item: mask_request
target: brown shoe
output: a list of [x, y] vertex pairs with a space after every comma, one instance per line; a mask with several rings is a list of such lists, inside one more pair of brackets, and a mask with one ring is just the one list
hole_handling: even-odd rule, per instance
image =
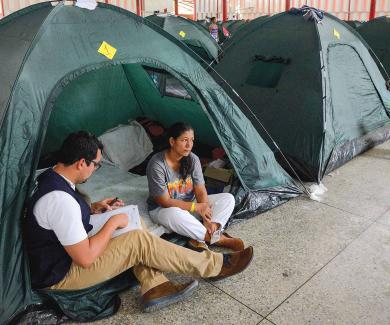
[[208, 245], [206, 243], [200, 242], [196, 240], [192, 239], [190, 239], [187, 243], [187, 247], [191, 249], [196, 251], [201, 252], [205, 250], [209, 250]]
[[253, 256], [253, 247], [249, 245], [249, 247], [242, 251], [229, 254], [223, 254], [223, 264], [220, 273], [215, 277], [209, 278], [212, 280], [219, 280], [237, 274], [241, 272], [249, 265], [252, 260]]
[[235, 238], [224, 232], [221, 236], [220, 240], [214, 244], [216, 245], [216, 246], [228, 248], [235, 251], [241, 251], [245, 249], [245, 246], [243, 241], [239, 238]]
[[152, 312], [162, 308], [180, 301], [192, 295], [192, 294], [198, 286], [198, 280], [192, 280], [188, 282], [183, 284], [174, 284], [169, 281], [163, 283], [151, 289], [144, 294], [142, 300], [144, 312]]

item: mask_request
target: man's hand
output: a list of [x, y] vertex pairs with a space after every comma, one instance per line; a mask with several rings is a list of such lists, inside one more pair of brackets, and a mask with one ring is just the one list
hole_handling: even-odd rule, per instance
[[199, 214], [205, 222], [211, 222], [212, 211], [210, 207], [209, 203], [196, 203], [195, 208], [195, 212]]
[[128, 218], [127, 214], [123, 213], [121, 214], [114, 215], [106, 222], [108, 223], [112, 223], [115, 228], [115, 229], [122, 228], [126, 227], [128, 224]]
[[105, 223], [103, 227], [98, 233], [91, 237], [87, 238], [80, 242], [69, 246], [64, 246], [64, 248], [68, 254], [72, 259], [72, 261], [83, 268], [88, 268], [95, 262], [98, 257], [102, 255], [108, 244], [114, 231], [119, 228], [124, 228], [128, 223], [128, 218], [127, 214], [115, 214]]
[[114, 210], [125, 205], [123, 201], [119, 199], [114, 202], [114, 204], [110, 205], [111, 202], [117, 198], [115, 197], [110, 197], [112, 198], [107, 198], [105, 199], [91, 204], [91, 212], [94, 214], [102, 213], [102, 212]]

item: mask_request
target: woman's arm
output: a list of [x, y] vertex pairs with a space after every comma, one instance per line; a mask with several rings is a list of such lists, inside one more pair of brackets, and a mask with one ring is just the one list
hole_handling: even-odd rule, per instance
[[[191, 207], [192, 209], [193, 202], [188, 202], [180, 200], [170, 198], [169, 194], [167, 192], [163, 194], [164, 195], [154, 197], [155, 202], [160, 206], [164, 208], [175, 207], [177, 207], [191, 212]], [[195, 209], [196, 210], [192, 211], [197, 213], [206, 221], [211, 222], [211, 210], [208, 202], [202, 202], [198, 203], [198, 202], [193, 204]], [[207, 192], [206, 195], [207, 197]]]
[[160, 206], [164, 208], [174, 207], [178, 207], [184, 210], [190, 211], [192, 204], [192, 202], [188, 202], [171, 198], [168, 193], [167, 191], [166, 193], [162, 194], [164, 195], [154, 197], [155, 202]]
[[194, 191], [196, 199], [198, 203], [208, 203], [208, 197], [206, 188], [204, 184], [197, 184], [199, 185], [194, 185]]

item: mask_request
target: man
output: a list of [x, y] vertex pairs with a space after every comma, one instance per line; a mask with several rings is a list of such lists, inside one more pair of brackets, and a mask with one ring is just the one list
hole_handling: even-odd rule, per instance
[[[114, 230], [127, 226], [128, 220], [127, 214], [118, 214], [111, 217], [98, 233], [90, 237], [86, 234], [93, 228], [89, 223], [91, 211], [95, 212], [110, 208], [108, 199], [88, 205], [77, 191], [75, 185], [86, 181], [100, 165], [103, 146], [96, 137], [83, 131], [69, 135], [63, 143], [58, 155], [58, 162], [55, 167], [46, 171], [38, 177], [38, 186], [28, 205], [24, 226], [26, 246], [29, 258], [32, 284], [33, 288], [43, 288], [69, 290], [83, 289], [105, 281], [131, 268], [140, 283], [144, 311], [152, 311], [181, 300], [191, 294], [196, 288], [198, 284], [195, 279], [184, 284], [173, 284], [160, 271], [173, 272], [198, 277], [220, 279], [239, 273], [249, 265], [253, 256], [253, 248], [249, 247], [242, 251], [230, 254], [221, 254], [208, 251], [198, 253], [171, 243], [151, 234], [145, 230], [135, 230], [111, 239]], [[124, 205], [120, 201], [118, 205]]]

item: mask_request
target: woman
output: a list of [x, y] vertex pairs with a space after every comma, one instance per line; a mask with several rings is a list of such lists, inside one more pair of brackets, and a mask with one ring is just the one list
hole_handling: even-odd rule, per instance
[[216, 17], [212, 17], [210, 20], [209, 30], [210, 34], [217, 43], [219, 42], [218, 27]]
[[234, 238], [222, 232], [234, 208], [234, 197], [229, 193], [222, 193], [208, 196], [206, 190], [200, 162], [198, 157], [191, 152], [194, 140], [194, 129], [186, 123], [178, 122], [171, 126], [168, 132], [170, 149], [154, 154], [147, 167], [147, 174], [149, 189], [148, 208], [153, 221], [181, 235], [191, 238], [188, 245], [197, 250], [208, 248], [205, 243], [210, 243], [213, 234], [217, 231], [221, 231], [220, 239], [214, 244], [239, 251], [245, 248], [242, 239]]

